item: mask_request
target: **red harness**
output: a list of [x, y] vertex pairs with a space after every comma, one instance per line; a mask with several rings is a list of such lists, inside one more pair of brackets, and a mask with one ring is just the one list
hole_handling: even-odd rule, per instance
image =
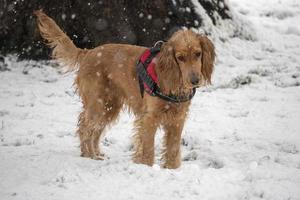
[[[145, 65], [143, 66], [148, 65], [147, 67], [146, 70], [148, 74], [157, 85], [159, 84], [158, 81], [156, 71], [155, 72], [156, 61], [155, 57], [152, 56], [154, 55], [151, 55], [151, 50], [149, 49], [147, 49], [143, 54], [140, 59], [140, 62], [144, 64]], [[151, 94], [154, 92], [154, 88], [149, 87], [145, 81], [143, 84], [147, 92]], [[148, 64], [147, 63], [149, 59], [150, 61], [150, 63]], [[158, 55], [160, 53], [158, 53], [155, 55], [154, 56]]]
[[161, 48], [162, 42], [157, 42], [152, 48], [145, 50], [145, 51], [141, 56], [136, 66], [136, 70], [138, 75], [139, 82], [141, 95], [143, 98], [145, 89], [147, 93], [152, 96], [156, 96], [164, 100], [176, 103], [179, 103], [191, 100], [195, 94], [197, 88], [193, 88], [191, 92], [188, 96], [176, 96], [171, 94], [169, 95], [163, 94], [158, 86], [159, 84], [157, 76], [155, 69], [157, 59], [155, 57], [160, 54], [159, 53]]

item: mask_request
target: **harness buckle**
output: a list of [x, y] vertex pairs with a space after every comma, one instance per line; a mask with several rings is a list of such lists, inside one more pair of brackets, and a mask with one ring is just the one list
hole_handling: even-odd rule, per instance
[[160, 44], [160, 46], [165, 42], [162, 40], [160, 40], [158, 41], [154, 44], [154, 48], [155, 47], [159, 44]]

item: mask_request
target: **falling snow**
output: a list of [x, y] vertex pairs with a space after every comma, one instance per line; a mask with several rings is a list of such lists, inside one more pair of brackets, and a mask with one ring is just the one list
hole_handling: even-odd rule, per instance
[[[217, 58], [212, 87], [199, 88], [192, 103], [183, 133], [182, 142], [182, 166], [177, 170], [160, 169], [160, 153], [163, 134], [161, 130], [157, 133], [155, 149], [156, 153], [155, 165], [151, 167], [135, 164], [131, 161], [132, 147], [131, 137], [133, 133], [133, 116], [124, 111], [116, 125], [106, 130], [106, 135], [102, 140], [103, 150], [108, 158], [103, 161], [96, 161], [80, 157], [79, 140], [75, 134], [77, 126], [77, 117], [83, 107], [72, 84], [76, 73], [61, 75], [52, 62], [18, 61], [14, 56], [0, 57], [0, 188], [0, 199], [28, 199], [32, 200], [63, 199], [96, 199], [136, 199], [151, 200], [155, 199], [220, 200], [260, 199], [265, 200], [300, 200], [300, 123], [300, 66], [300, 31], [298, 26], [300, 19], [300, 2], [292, 0], [279, 1], [275, 0], [256, 1], [240, 0], [228, 1], [238, 25], [243, 27], [243, 37], [232, 37], [232, 24], [225, 22], [220, 23], [220, 27], [214, 28], [208, 18], [204, 20], [204, 28], [209, 31], [216, 47]], [[116, 52], [114, 59], [126, 59], [123, 52]], [[98, 55], [100, 62], [104, 55]], [[67, 15], [62, 15], [62, 19], [66, 19]], [[104, 103], [100, 98], [97, 103]], [[199, 13], [204, 11], [197, 7]]]

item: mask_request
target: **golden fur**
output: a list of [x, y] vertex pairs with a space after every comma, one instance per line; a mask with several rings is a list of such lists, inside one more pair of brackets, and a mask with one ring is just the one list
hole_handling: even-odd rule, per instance
[[[69, 71], [78, 70], [75, 82], [84, 107], [79, 117], [78, 128], [82, 156], [94, 159], [103, 159], [104, 156], [99, 147], [99, 140], [106, 126], [115, 121], [124, 105], [135, 115], [134, 153], [133, 158], [134, 162], [150, 165], [154, 163], [154, 143], [155, 133], [158, 127], [162, 127], [165, 132], [162, 156], [164, 168], [178, 168], [181, 163], [180, 148], [181, 134], [191, 101], [180, 103], [173, 103], [165, 101], [157, 97], [153, 97], [145, 93], [144, 99], [141, 96], [135, 66], [137, 61], [146, 48], [141, 46], [121, 44], [106, 44], [90, 50], [77, 48], [65, 33], [58, 27], [54, 21], [41, 11], [36, 11], [39, 30], [42, 36], [53, 50], [53, 57], [67, 66]], [[215, 55], [213, 43], [205, 36], [197, 34], [190, 30], [178, 30], [162, 47], [161, 52], [157, 58], [156, 72], [158, 76], [159, 86], [165, 94], [173, 94], [178, 95], [189, 94], [192, 87], [198, 87], [210, 83]]]

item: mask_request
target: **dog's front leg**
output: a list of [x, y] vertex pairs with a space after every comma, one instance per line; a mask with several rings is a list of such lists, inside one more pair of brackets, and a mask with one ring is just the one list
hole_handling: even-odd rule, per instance
[[163, 127], [165, 132], [163, 148], [162, 157], [163, 162], [164, 160], [163, 166], [164, 168], [168, 168], [173, 169], [180, 167], [181, 163], [181, 152], [180, 148], [181, 142], [181, 136], [184, 123], [184, 118], [178, 119], [170, 122], [170, 121], [163, 124]]
[[157, 122], [156, 117], [149, 113], [147, 113], [135, 121], [135, 129], [134, 142], [135, 150], [133, 157], [133, 161], [136, 163], [145, 164], [151, 166], [153, 165], [154, 161], [154, 142], [155, 134], [158, 126]]

